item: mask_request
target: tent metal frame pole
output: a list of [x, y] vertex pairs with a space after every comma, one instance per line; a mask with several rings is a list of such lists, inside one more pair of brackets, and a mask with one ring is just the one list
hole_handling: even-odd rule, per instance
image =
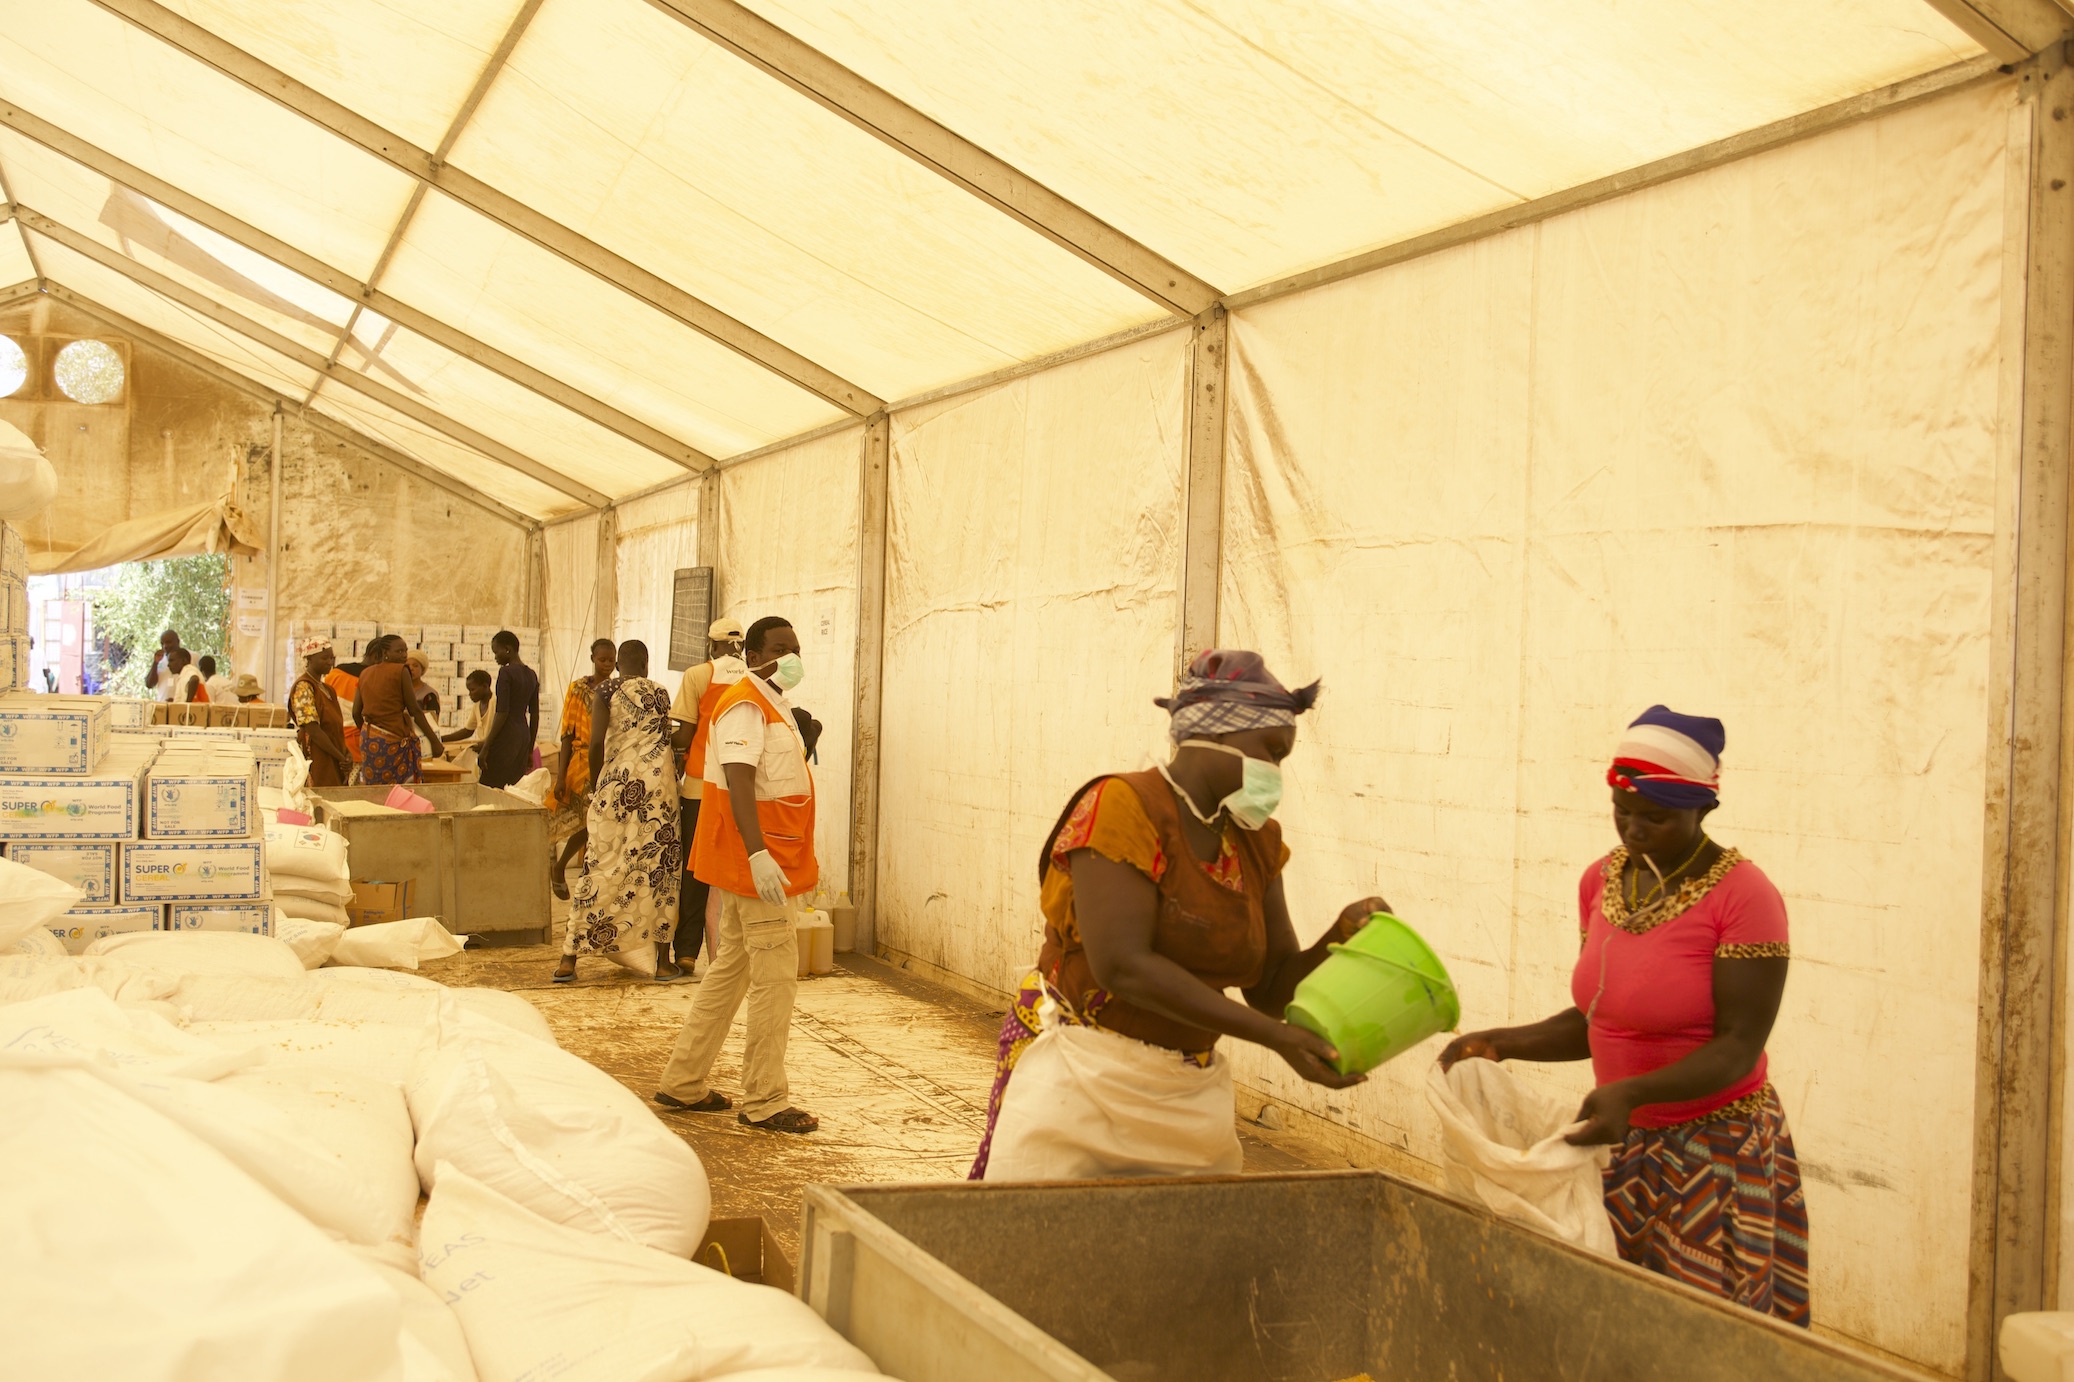
[[1991, 656], [1967, 1319], [1967, 1378], [1980, 1382], [2001, 1375], [1994, 1358], [2000, 1321], [2010, 1313], [2054, 1308], [2058, 1297], [2060, 1130], [2063, 1121], [2066, 858], [2061, 846], [2071, 818], [2066, 759], [2070, 682], [2065, 665], [2069, 600], [2070, 472], [2074, 466], [2074, 186], [2074, 71], [2056, 50], [2024, 66], [2010, 124], [2005, 231], [2004, 339]]
[[1208, 309], [1220, 296], [1219, 290], [1006, 162], [922, 113], [734, 0], [649, 0], [654, 7], [900, 153], [932, 171], [1177, 316], [1192, 317]]
[[[283, 404], [277, 399], [271, 416], [271, 446], [269, 464], [269, 514], [265, 630], [263, 656], [267, 664], [265, 678], [270, 687], [275, 674], [284, 670], [286, 664], [272, 664], [271, 659], [280, 653], [278, 609], [279, 605], [283, 476]], [[279, 703], [286, 704], [286, 688], [282, 687]]]
[[707, 454], [548, 373], [455, 328], [443, 320], [403, 302], [90, 143], [12, 103], [0, 102], [0, 124], [66, 159], [168, 209], [429, 340], [689, 470], [699, 471], [713, 463]]
[[111, 328], [224, 385], [297, 410], [298, 421], [366, 453], [426, 483], [443, 490], [524, 531], [540, 529], [540, 522], [470, 487], [466, 483], [326, 415], [303, 409], [271, 388], [226, 367], [195, 350], [58, 283], [48, 283], [14, 298], [0, 297], [0, 308], [41, 293], [97, 318]]
[[596, 577], [594, 602], [596, 614], [596, 630], [590, 638], [608, 638], [617, 643], [617, 624], [618, 602], [617, 569], [618, 512], [616, 507], [608, 506], [599, 513], [596, 550]]
[[31, 209], [17, 205], [17, 217], [32, 231], [125, 277], [155, 293], [319, 374], [321, 381], [342, 384], [470, 448], [490, 460], [596, 509], [610, 504], [611, 498], [456, 420], [405, 393], [345, 367], [333, 365], [319, 352], [231, 309], [182, 282], [131, 259]]
[[1189, 365], [1189, 395], [1183, 499], [1184, 515], [1175, 670], [1177, 678], [1196, 654], [1217, 645], [1226, 439], [1230, 317], [1222, 307], [1215, 307], [1195, 319]]
[[856, 950], [877, 956], [877, 927], [881, 749], [883, 716], [883, 659], [886, 616], [888, 531], [892, 418], [882, 412], [868, 421], [860, 445], [858, 611], [853, 724], [849, 893], [855, 912]]
[[435, 189], [840, 408], [862, 417], [880, 409], [884, 402], [865, 389], [706, 302], [654, 272], [632, 262], [514, 197], [451, 165], [154, 0], [93, 0], [99, 7], [411, 177]]
[[716, 619], [725, 608], [723, 586], [721, 528], [722, 487], [718, 472], [710, 472], [699, 479], [696, 562], [713, 570], [711, 609]]
[[2052, 0], [1924, 0], [1931, 7], [2003, 63], [2019, 63], [2065, 38], [2074, 26], [2074, 17]]

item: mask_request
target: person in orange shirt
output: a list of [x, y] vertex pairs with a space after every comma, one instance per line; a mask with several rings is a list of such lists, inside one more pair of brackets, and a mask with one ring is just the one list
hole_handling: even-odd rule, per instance
[[694, 965], [704, 944], [709, 887], [696, 879], [693, 845], [702, 798], [705, 756], [713, 719], [720, 697], [747, 672], [739, 654], [745, 630], [738, 619], [722, 617], [709, 625], [709, 660], [684, 671], [669, 714], [677, 726], [671, 743], [685, 754], [679, 788], [681, 816], [680, 837], [684, 845], [679, 916], [674, 942], [676, 961], [688, 970]]
[[[323, 676], [324, 683], [332, 689], [342, 707], [352, 705], [357, 697], [360, 672], [365, 668], [363, 663], [337, 664]], [[343, 725], [344, 746], [353, 763], [358, 764], [362, 758], [359, 726], [349, 721]]]
[[746, 673], [718, 697], [707, 742], [694, 853], [694, 876], [712, 887], [719, 900], [712, 936], [714, 957], [664, 1070], [655, 1102], [679, 1111], [720, 1112], [734, 1107], [730, 1099], [712, 1088], [707, 1077], [746, 991], [748, 1008], [739, 1123], [764, 1130], [804, 1134], [819, 1127], [815, 1116], [789, 1104], [784, 1058], [797, 981], [796, 900], [819, 882], [814, 847], [815, 790], [792, 707], [785, 696], [804, 677], [797, 636], [787, 620], [768, 616], [750, 625], [742, 644]]

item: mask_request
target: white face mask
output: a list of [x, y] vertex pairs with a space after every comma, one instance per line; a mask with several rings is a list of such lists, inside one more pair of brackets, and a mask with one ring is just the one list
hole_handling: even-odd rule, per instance
[[768, 669], [758, 673], [783, 691], [789, 691], [797, 686], [804, 678], [803, 662], [796, 652], [780, 656]]
[[1266, 824], [1278, 807], [1283, 791], [1283, 775], [1280, 765], [1251, 757], [1235, 747], [1206, 740], [1183, 740], [1179, 747], [1195, 747], [1239, 757], [1243, 764], [1242, 785], [1218, 804], [1242, 830], [1256, 831]]

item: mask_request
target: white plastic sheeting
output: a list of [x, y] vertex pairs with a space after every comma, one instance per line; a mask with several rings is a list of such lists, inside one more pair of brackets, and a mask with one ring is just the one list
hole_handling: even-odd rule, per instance
[[571, 680], [584, 673], [588, 647], [595, 638], [614, 633], [599, 605], [597, 592], [599, 520], [588, 515], [544, 530], [545, 610], [540, 668], [542, 728], [542, 741], [558, 739], [562, 695]]
[[1071, 789], [1100, 772], [1146, 766], [1164, 718], [1150, 700], [1171, 690], [1175, 642], [1188, 335], [1174, 331], [987, 390], [895, 415], [890, 474], [877, 932], [879, 942], [997, 989], [1008, 988], [1036, 959], [1043, 924], [1036, 905], [1038, 850]]
[[861, 426], [757, 458], [720, 471], [721, 609], [748, 624], [769, 614], [788, 618], [799, 638], [806, 679], [788, 698], [811, 713], [824, 726], [812, 769], [816, 792], [816, 850], [824, 886], [833, 894], [848, 888], [853, 734], [855, 725], [859, 504], [863, 435]]
[[[1725, 719], [1724, 802], [1709, 831], [1750, 854], [1783, 889], [1793, 918], [1795, 967], [1770, 1052], [1808, 1180], [1818, 1318], [1827, 1326], [1945, 1371], [1961, 1367], [1966, 1274], [2002, 261], [2006, 85], [1961, 95], [1235, 318], [1222, 638], [1262, 650], [1285, 680], [1323, 674], [1326, 690], [1288, 766], [1289, 898], [1307, 940], [1348, 900], [1379, 890], [1437, 946], [1462, 989], [1464, 1029], [1541, 1018], [1569, 1005], [1579, 874], [1612, 845], [1604, 763], [1623, 723], [1656, 700]], [[1329, 1097], [1290, 1078], [1266, 1052], [1240, 1048], [1241, 1077], [1429, 1160], [1437, 1153], [1417, 1055], [1384, 1068], [1359, 1090]], [[1582, 1066], [1546, 1073], [1579, 1094], [1590, 1082]]]
[[704, 478], [698, 483], [681, 485], [618, 506], [615, 559], [616, 611], [611, 635], [617, 640], [640, 639], [648, 645], [651, 657], [651, 677], [674, 691], [680, 675], [667, 668], [676, 569], [698, 566], [700, 485], [713, 482]]

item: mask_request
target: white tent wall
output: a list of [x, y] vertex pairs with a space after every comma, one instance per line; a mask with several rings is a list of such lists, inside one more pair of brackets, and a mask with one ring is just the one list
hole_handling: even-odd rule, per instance
[[675, 570], [697, 565], [700, 490], [703, 480], [682, 484], [616, 505], [616, 602], [612, 636], [619, 641], [638, 639], [649, 645], [652, 678], [674, 692], [681, 675], [667, 668]]
[[544, 527], [545, 613], [539, 674], [541, 686], [541, 739], [548, 743], [558, 738], [562, 697], [571, 679], [587, 673], [588, 647], [596, 637], [613, 635], [607, 618], [599, 609], [597, 596], [599, 516], [588, 515]]
[[[1995, 490], [2008, 84], [2002, 82], [1234, 317], [1222, 640], [1261, 649], [1286, 679], [1324, 676], [1326, 692], [1288, 769], [1291, 907], [1308, 941], [1347, 900], [1380, 891], [1437, 946], [1461, 986], [1464, 1029], [1536, 1020], [1571, 1003], [1579, 874], [1612, 845], [1604, 764], [1624, 722], [1653, 701], [1725, 719], [1724, 805], [1709, 829], [1759, 862], [1788, 898], [1797, 961], [1770, 1051], [1808, 1181], [1818, 1322], [1947, 1372], [1963, 1363]], [[1426, 1160], [1437, 1158], [1437, 1134], [1420, 1090], [1426, 1057], [1407, 1057], [1344, 1095], [1305, 1087], [1261, 1050], [1235, 1050], [1244, 1081]], [[1545, 1073], [1574, 1095], [1591, 1083], [1579, 1065]]]
[[788, 618], [799, 638], [806, 679], [788, 698], [810, 712], [823, 726], [813, 770], [817, 804], [815, 843], [823, 887], [832, 895], [849, 888], [852, 735], [855, 722], [860, 461], [864, 430], [861, 425], [723, 469], [719, 473], [719, 608], [749, 624], [768, 614]]
[[1037, 851], [1070, 790], [1099, 772], [1145, 765], [1163, 718], [1149, 701], [1171, 689], [1185, 425], [1187, 332], [1176, 330], [1014, 381], [894, 415], [890, 474], [881, 746], [877, 937], [882, 947], [995, 990], [1009, 989], [1036, 958], [1042, 924], [1035, 904]]

